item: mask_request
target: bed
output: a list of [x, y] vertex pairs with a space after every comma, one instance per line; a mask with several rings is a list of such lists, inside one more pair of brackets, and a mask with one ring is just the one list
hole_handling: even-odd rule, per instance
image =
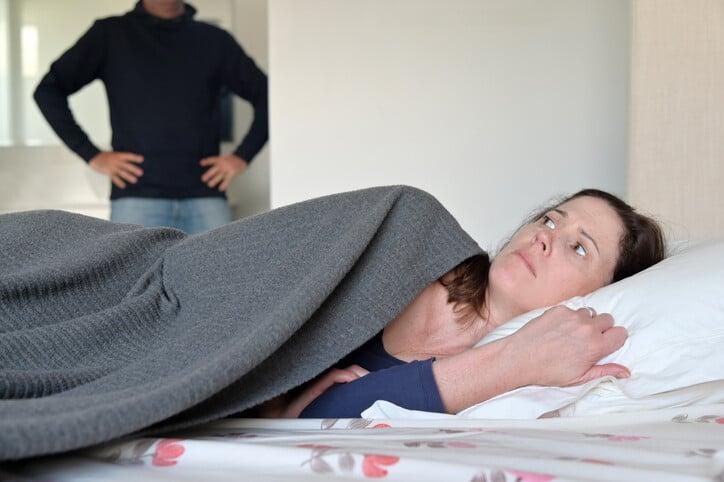
[[[329, 480], [354, 478], [400, 480], [521, 481], [534, 482], [575, 480], [626, 481], [724, 481], [724, 331], [724, 241], [695, 245], [643, 272], [595, 292], [566, 302], [570, 307], [591, 306], [598, 312], [608, 312], [631, 333], [626, 345], [609, 359], [633, 368], [630, 380], [600, 379], [584, 385], [562, 389], [530, 386], [492, 398], [454, 416], [408, 411], [379, 400], [358, 419], [291, 420], [226, 418], [187, 429], [165, 432], [162, 437], [133, 436], [52, 457], [26, 459], [0, 465], [0, 479], [38, 481], [119, 480], [300, 480], [317, 477]], [[508, 322], [480, 342], [507, 335], [538, 314], [532, 311]], [[105, 423], [107, 413], [102, 420], [80, 419], [85, 428]], [[51, 431], [42, 428], [43, 438], [52, 438]], [[168, 392], [178, 399], [181, 392]]]
[[514, 481], [529, 482], [564, 481], [669, 481], [676, 482], [724, 480], [724, 404], [588, 417], [552, 418], [529, 421], [449, 419], [443, 420], [382, 420], [360, 419], [288, 420], [230, 418], [160, 438], [135, 438], [57, 457], [10, 465], [5, 468], [4, 477], [32, 481], [134, 480], [155, 481], [178, 480], [208, 481], [245, 480], [309, 480], [382, 479], [386, 480], [492, 482]]

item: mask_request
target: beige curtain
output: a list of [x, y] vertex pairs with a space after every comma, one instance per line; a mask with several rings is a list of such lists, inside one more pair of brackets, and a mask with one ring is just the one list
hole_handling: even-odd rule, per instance
[[724, 236], [724, 0], [632, 0], [630, 147], [628, 187], [629, 201], [662, 220], [670, 238], [675, 241], [690, 242]]

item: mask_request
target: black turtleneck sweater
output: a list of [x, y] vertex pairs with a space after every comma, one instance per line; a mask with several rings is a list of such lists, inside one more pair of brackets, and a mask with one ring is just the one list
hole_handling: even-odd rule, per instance
[[136, 184], [128, 184], [126, 189], [112, 188], [111, 199], [131, 196], [173, 198], [224, 196], [217, 190], [208, 188], [200, 179], [204, 170], [198, 163], [204, 157], [218, 155], [220, 140], [219, 95], [224, 86], [252, 104], [254, 111], [253, 124], [234, 153], [250, 162], [268, 140], [267, 78], [229, 33], [213, 25], [193, 20], [196, 10], [186, 3], [184, 15], [170, 20], [159, 19], [146, 12], [139, 1], [133, 10], [124, 15], [97, 20], [85, 34], [53, 64], [36, 89], [34, 97], [46, 119], [64, 143], [87, 162], [100, 152], [75, 121], [69, 108], [67, 98], [95, 79], [101, 79], [105, 86], [109, 103], [113, 150], [131, 152], [144, 155], [143, 175]]

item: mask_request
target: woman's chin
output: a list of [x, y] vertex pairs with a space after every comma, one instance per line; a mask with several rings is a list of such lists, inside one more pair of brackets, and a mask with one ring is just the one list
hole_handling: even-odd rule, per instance
[[515, 266], [506, 266], [503, 264], [497, 267], [491, 267], [488, 281], [491, 293], [494, 293], [495, 298], [508, 300], [505, 304], [512, 305], [517, 305], [518, 310], [525, 309], [520, 313], [529, 311], [535, 308], [537, 300], [527, 299], [531, 295], [538, 294], [539, 289], [535, 286], [534, 279], [527, 277]]

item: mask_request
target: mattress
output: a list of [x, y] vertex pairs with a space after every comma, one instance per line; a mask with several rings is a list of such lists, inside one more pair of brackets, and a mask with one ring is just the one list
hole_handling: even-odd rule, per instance
[[623, 413], [592, 417], [551, 418], [525, 421], [452, 419], [437, 420], [309, 419], [226, 419], [159, 438], [132, 438], [60, 456], [13, 463], [3, 467], [0, 477], [36, 481], [133, 480], [156, 481], [320, 480], [379, 479], [399, 481], [530, 482], [565, 481], [724, 481], [724, 404], [716, 404], [633, 413]]

